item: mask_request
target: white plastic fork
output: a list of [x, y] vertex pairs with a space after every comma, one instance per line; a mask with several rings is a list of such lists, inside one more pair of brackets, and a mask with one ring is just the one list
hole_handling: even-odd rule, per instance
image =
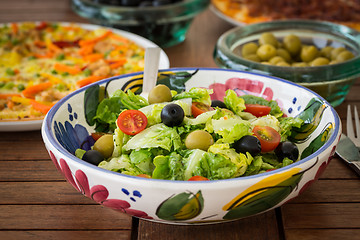
[[147, 48], [145, 51], [145, 62], [143, 79], [143, 83], [142, 92], [140, 95], [146, 99], [148, 99], [148, 95], [152, 88], [156, 85], [158, 73], [159, 64], [160, 52], [160, 48], [158, 47], [150, 47], [152, 48]]
[[357, 108], [358, 107], [354, 106], [354, 110], [355, 128], [356, 128], [354, 131], [352, 116], [351, 110], [351, 106], [349, 105], [348, 104], [347, 113], [347, 135], [359, 149], [360, 147], [360, 120], [358, 114]]

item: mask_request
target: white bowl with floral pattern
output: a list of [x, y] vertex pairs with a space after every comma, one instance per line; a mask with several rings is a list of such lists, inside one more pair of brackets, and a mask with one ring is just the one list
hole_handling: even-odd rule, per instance
[[142, 178], [105, 170], [75, 157], [74, 152], [78, 147], [91, 148], [92, 143], [88, 141], [94, 129], [87, 121], [85, 111], [89, 92], [98, 85], [105, 86], [110, 96], [117, 89], [141, 91], [142, 73], [136, 73], [110, 78], [82, 88], [59, 101], [48, 113], [42, 126], [43, 140], [51, 158], [57, 168], [75, 189], [98, 203], [123, 213], [137, 217], [165, 223], [182, 224], [200, 224], [220, 222], [238, 219], [261, 213], [280, 206], [302, 193], [322, 173], [334, 154], [342, 130], [340, 120], [335, 110], [321, 97], [308, 89], [288, 81], [258, 74], [233, 70], [200, 68], [175, 68], [159, 71], [159, 80], [180, 91], [194, 87], [214, 88], [213, 99], [221, 99], [227, 89], [234, 89], [238, 95], [249, 94], [261, 96], [268, 100], [275, 100], [286, 115], [303, 117], [306, 126], [293, 136], [300, 150], [301, 160], [282, 168], [254, 175], [223, 180], [203, 181], [177, 181]]

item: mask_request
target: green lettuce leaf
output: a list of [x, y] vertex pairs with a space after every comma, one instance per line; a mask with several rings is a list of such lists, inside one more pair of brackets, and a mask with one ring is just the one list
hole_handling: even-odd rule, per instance
[[183, 157], [184, 173], [184, 180], [187, 180], [193, 176], [202, 176], [208, 178], [210, 177], [210, 171], [207, 160], [207, 152], [204, 151], [199, 149], [194, 149], [188, 151], [185, 157]]
[[136, 176], [143, 173], [137, 168], [137, 167], [132, 164], [128, 155], [124, 154], [119, 157], [117, 157], [113, 158], [108, 161], [103, 160], [105, 161], [100, 162], [98, 166], [101, 168], [106, 169], [112, 171], [119, 172], [124, 174]]
[[159, 123], [146, 129], [132, 137], [123, 147], [123, 151], [136, 150], [146, 148], [161, 148], [166, 150], [170, 152], [175, 151], [183, 147], [180, 136], [177, 132], [175, 128], [169, 127], [161, 123]]
[[213, 180], [226, 179], [232, 178], [237, 172], [237, 167], [230, 159], [218, 154], [214, 154], [209, 152], [207, 154], [208, 163], [210, 171], [210, 175], [209, 179]]
[[224, 102], [228, 109], [232, 110], [235, 114], [240, 115], [241, 115], [243, 111], [246, 107], [245, 106], [245, 102], [242, 98], [237, 96], [236, 92], [234, 90], [228, 89], [225, 94], [224, 101]]
[[240, 118], [221, 118], [217, 120], [213, 118], [209, 124], [207, 124], [206, 129], [211, 132], [213, 131], [215, 133], [221, 136], [221, 137], [218, 141], [218, 143], [232, 143], [237, 140], [246, 135], [252, 134], [251, 133], [251, 125], [249, 121], [243, 120]]
[[180, 93], [174, 96], [173, 99], [176, 100], [187, 98], [191, 98], [192, 100], [192, 102], [201, 102], [210, 106], [211, 105], [211, 101], [210, 94], [214, 93], [212, 89], [201, 88], [197, 87], [193, 87], [188, 91]]
[[158, 179], [175, 180], [183, 180], [184, 178], [183, 173], [184, 171], [182, 163], [182, 156], [174, 152], [170, 153], [172, 154], [166, 156], [160, 155], [155, 157], [153, 161], [155, 168], [152, 175], [152, 178]]
[[229, 144], [214, 144], [209, 147], [208, 152], [215, 153], [213, 154], [218, 154], [226, 158], [231, 160], [231, 162], [235, 165], [237, 169], [235, 175], [234, 173], [234, 177], [238, 177], [243, 175], [245, 172], [247, 168], [251, 163], [253, 159], [251, 155], [249, 154], [238, 153], [232, 148], [230, 148]]
[[143, 172], [141, 173], [147, 174], [151, 176], [152, 173], [155, 167], [152, 161], [153, 161], [153, 156], [150, 151], [149, 151], [145, 149], [141, 149], [139, 150], [135, 150], [131, 152], [129, 156], [130, 158], [130, 162]]

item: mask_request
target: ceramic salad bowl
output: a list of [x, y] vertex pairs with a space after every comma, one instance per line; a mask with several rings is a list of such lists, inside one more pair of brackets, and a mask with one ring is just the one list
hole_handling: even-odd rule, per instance
[[160, 71], [158, 81], [180, 92], [195, 86], [214, 89], [213, 99], [221, 99], [227, 89], [234, 89], [238, 95], [249, 94], [260, 96], [268, 100], [275, 100], [287, 116], [297, 116], [304, 120], [304, 125], [291, 135], [300, 152], [301, 160], [282, 168], [253, 175], [223, 180], [201, 181], [178, 181], [141, 178], [103, 169], [75, 157], [74, 153], [77, 148], [90, 149], [93, 143], [91, 136], [95, 127], [89, 124], [86, 117], [88, 107], [91, 102], [91, 91], [100, 85], [105, 86], [110, 96], [117, 89], [141, 91], [142, 73], [137, 73], [114, 77], [82, 88], [59, 101], [48, 113], [42, 126], [42, 136], [49, 154], [56, 167], [76, 190], [100, 204], [126, 214], [153, 221], [176, 224], [200, 224], [220, 222], [238, 219], [261, 213], [280, 206], [302, 193], [322, 173], [334, 154], [342, 130], [339, 118], [332, 106], [317, 94], [303, 87], [288, 81], [268, 76], [233, 70], [199, 68], [176, 68]]

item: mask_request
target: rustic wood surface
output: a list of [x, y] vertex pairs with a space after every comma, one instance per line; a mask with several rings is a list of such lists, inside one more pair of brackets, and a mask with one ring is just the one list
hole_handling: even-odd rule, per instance
[[[348, 240], [359, 239], [360, 233], [360, 178], [338, 158], [333, 159], [319, 180], [314, 183], [304, 194], [281, 207], [260, 215], [232, 222], [200, 226], [183, 226], [160, 224], [129, 217], [101, 206], [83, 196], [73, 189], [57, 171], [47, 153], [39, 130], [29, 132], [0, 132], [0, 239], [12, 240], [23, 239], [87, 240], [96, 239], [185, 239], [224, 239], [283, 240], [337, 239]], [[185, 42], [165, 50], [170, 59], [171, 67], [217, 67], [212, 59], [213, 49], [217, 39], [224, 32], [233, 27], [207, 9], [195, 19], [189, 31]], [[51, 0], [18, 0], [14, 1], [0, 0], [0, 23], [19, 21], [59, 21], [88, 22], [72, 12], [70, 6], [70, 0], [63, 1]], [[356, 105], [360, 110], [360, 80], [352, 88], [345, 102], [335, 109], [341, 118], [345, 133], [346, 109], [347, 104]]]

